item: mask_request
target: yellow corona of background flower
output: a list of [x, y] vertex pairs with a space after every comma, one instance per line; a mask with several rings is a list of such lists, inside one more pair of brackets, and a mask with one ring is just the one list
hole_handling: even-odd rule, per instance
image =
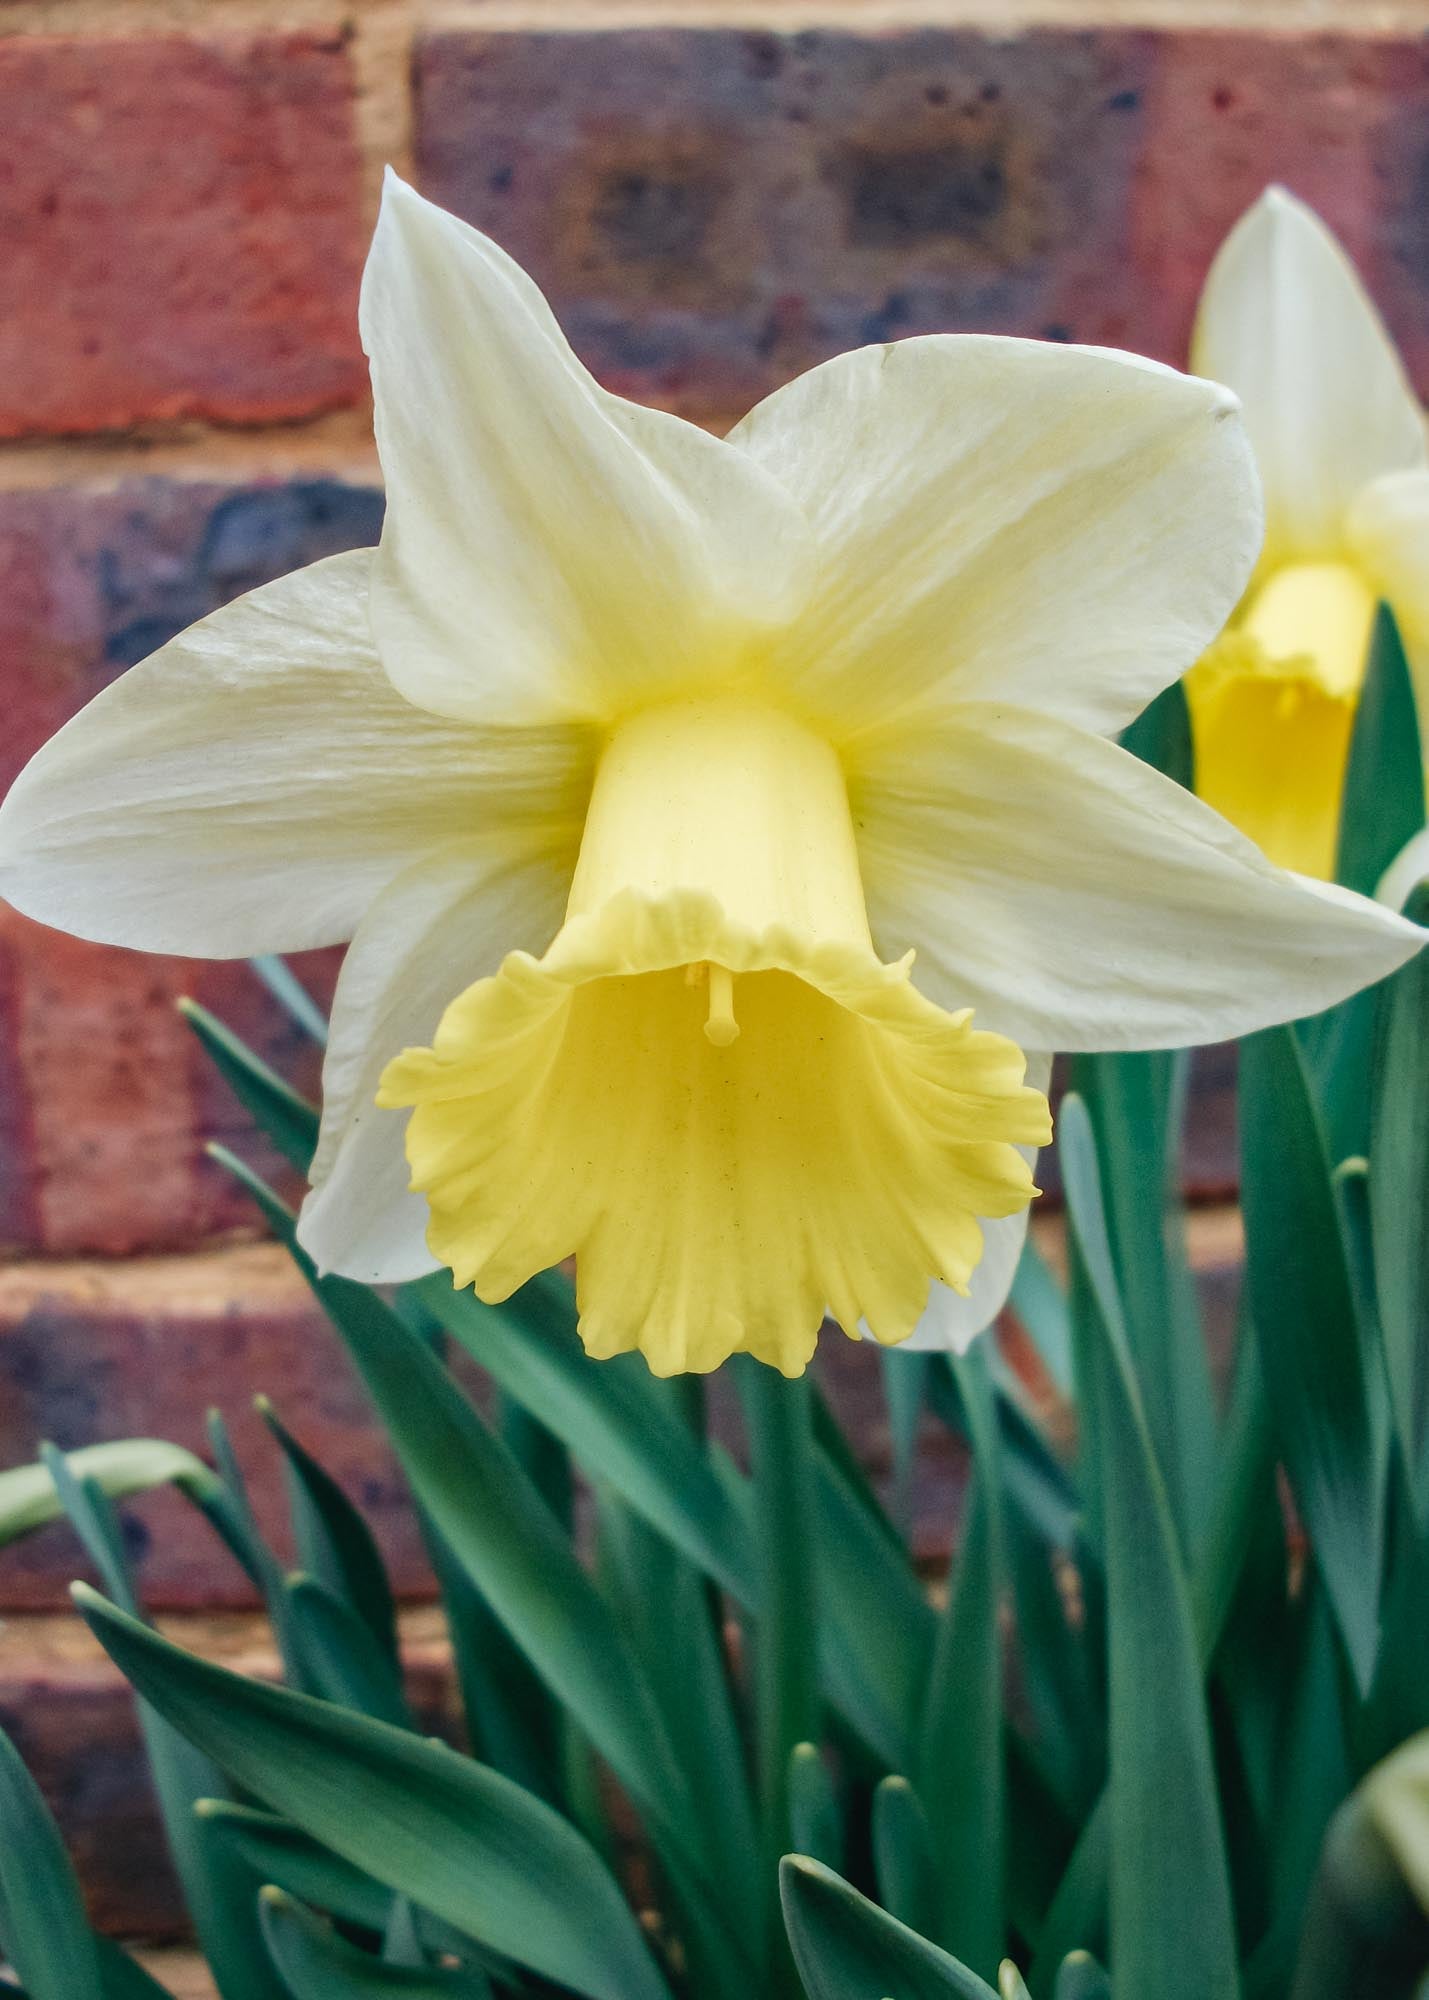
[[1197, 790], [1284, 866], [1325, 878], [1333, 875], [1346, 759], [1376, 605], [1383, 598], [1396, 614], [1414, 672], [1421, 711], [1429, 717], [1429, 462], [1424, 417], [1383, 324], [1338, 243], [1313, 212], [1282, 189], [1271, 188], [1240, 221], [1217, 254], [1201, 300], [1191, 355], [1195, 372], [1231, 386], [1241, 400], [1265, 491], [1266, 541], [1254, 578], [1228, 629], [1186, 679], [1195, 741]]
[[1371, 902], [1284, 875], [1212, 811], [1108, 741], [1210, 642], [1243, 592], [1261, 536], [1256, 479], [1234, 399], [1220, 387], [1123, 355], [1012, 340], [934, 336], [843, 355], [768, 398], [724, 440], [603, 392], [575, 358], [535, 286], [494, 244], [390, 179], [361, 301], [389, 506], [381, 547], [320, 562], [205, 619], [95, 699], [26, 769], [0, 815], [0, 888], [29, 913], [96, 939], [218, 956], [352, 940], [335, 999], [319, 1149], [299, 1234], [321, 1266], [374, 1282], [448, 1266], [490, 1300], [574, 1252], [584, 1338], [598, 1355], [640, 1346], [658, 1371], [709, 1367], [740, 1348], [797, 1373], [829, 1308], [850, 1333], [964, 1345], [998, 1310], [1025, 1232], [1033, 1150], [1047, 1138], [1046, 1050], [1171, 1046], [1233, 1034], [1326, 1005], [1405, 960], [1420, 933]]

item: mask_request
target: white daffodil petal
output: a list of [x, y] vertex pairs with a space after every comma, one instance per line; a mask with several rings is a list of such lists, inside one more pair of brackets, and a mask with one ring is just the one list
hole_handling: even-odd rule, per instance
[[590, 747], [574, 730], [484, 732], [434, 717], [403, 700], [381, 671], [367, 630], [366, 596], [371, 550], [331, 558], [261, 588], [207, 617], [119, 678], [58, 733], [25, 768], [0, 809], [0, 893], [31, 917], [101, 942], [214, 958], [299, 949], [347, 939], [375, 893], [418, 855], [496, 813], [515, 821], [579, 821], [589, 783]]
[[[1027, 1235], [1031, 1212], [1030, 1205], [1010, 1216], [982, 1220], [983, 1254], [970, 1279], [966, 1295], [936, 1280], [931, 1285], [927, 1307], [915, 1330], [901, 1346], [911, 1350], [966, 1352], [976, 1337], [990, 1326], [1006, 1304]], [[1025, 1082], [1044, 1093], [1049, 1089], [1052, 1063], [1050, 1055], [1029, 1054]], [[1017, 1148], [1035, 1170], [1036, 1149]]]
[[969, 706], [937, 728], [891, 728], [866, 746], [849, 786], [875, 942], [884, 957], [917, 946], [916, 982], [940, 1005], [972, 1004], [979, 1024], [1029, 1047], [1074, 1050], [1164, 1047], [1208, 1043], [1319, 1010], [1398, 967], [1420, 947], [1424, 934], [1372, 901], [1279, 869], [1207, 806], [1114, 745], [1046, 716], [988, 704]]
[[1192, 662], [1220, 629], [1243, 589], [1260, 543], [1259, 495], [1251, 455], [1232, 399], [1215, 387], [1133, 357], [1097, 350], [982, 336], [927, 336], [845, 354], [807, 373], [759, 404], [729, 439], [781, 480], [809, 515], [820, 569], [809, 609], [774, 650], [775, 666], [812, 708], [843, 733], [913, 706], [996, 698], [1055, 712], [1096, 730], [1117, 730]]
[[1388, 601], [1398, 621], [1415, 673], [1424, 733], [1429, 739], [1429, 474], [1428, 470], [1392, 474], [1374, 481], [1358, 495], [1348, 514], [1346, 529], [1352, 553], [1378, 595]]
[[1031, 1210], [1025, 1209], [1018, 1214], [981, 1223], [984, 1245], [982, 1260], [972, 1274], [966, 1296], [935, 1279], [931, 1285], [927, 1307], [915, 1330], [900, 1346], [909, 1351], [965, 1353], [976, 1338], [992, 1324], [1006, 1302], [1027, 1235]]
[[373, 625], [392, 680], [417, 703], [457, 717], [508, 721], [603, 716], [696, 675], [727, 671], [751, 636], [785, 620], [803, 602], [810, 550], [803, 519], [775, 481], [721, 441], [668, 414], [637, 407], [602, 390], [574, 356], [536, 285], [485, 236], [430, 204], [390, 173], [362, 290], [361, 325], [372, 368], [378, 442], [388, 489], [388, 510], [374, 586]]
[[569, 889], [572, 855], [538, 845], [470, 840], [431, 855], [401, 875], [378, 897], [356, 931], [338, 980], [323, 1076], [323, 1118], [311, 1174], [314, 1185], [302, 1209], [298, 1238], [321, 1268], [368, 1282], [399, 1282], [438, 1267], [426, 1248], [427, 1202], [409, 1189], [410, 1173], [404, 1150], [406, 1116], [374, 1105], [382, 1069], [406, 1047], [431, 1040], [445, 1008], [474, 981], [493, 973], [509, 950], [543, 951], [559, 927]]
[[1270, 188], [1240, 220], [1217, 253], [1202, 295], [1191, 352], [1196, 372], [1226, 384], [1240, 396], [1266, 492], [1268, 560], [1332, 558], [1341, 552], [1344, 513], [1364, 485], [1381, 474], [1425, 466], [1426, 450], [1423, 416], [1386, 329], [1342, 249], [1314, 212], [1281, 188]]
[[1395, 910], [1402, 909], [1415, 889], [1422, 883], [1429, 881], [1429, 826], [1407, 841], [1375, 887], [1376, 900]]

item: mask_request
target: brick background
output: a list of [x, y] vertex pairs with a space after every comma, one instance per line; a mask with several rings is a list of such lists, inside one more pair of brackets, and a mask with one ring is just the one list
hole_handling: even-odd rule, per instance
[[144, 36], [119, 41], [17, 36], [0, 48], [0, 435], [98, 431], [194, 415], [229, 424], [280, 421], [363, 400], [366, 379], [355, 326], [356, 289], [365, 232], [359, 194], [351, 64], [341, 30], [322, 35], [193, 38]]
[[1157, 32], [1133, 27], [998, 35], [967, 29], [761, 31], [708, 28], [517, 34], [469, 28], [419, 36], [415, 58], [417, 172], [426, 191], [501, 239], [541, 280], [586, 361], [620, 390], [719, 422], [808, 365], [852, 345], [931, 330], [987, 330], [1136, 347], [1182, 364], [1195, 300], [1210, 256], [1234, 218], [1270, 180], [1283, 179], [1324, 211], [1365, 266], [1422, 380], [1429, 369], [1429, 226], [1423, 194], [1429, 170], [1429, 51], [1421, 39]]
[[[37, 745], [100, 686], [207, 609], [319, 555], [376, 540], [380, 504], [354, 303], [384, 160], [499, 238], [546, 285], [580, 352], [610, 385], [722, 426], [782, 379], [848, 344], [949, 327], [1125, 343], [1180, 362], [1203, 270], [1225, 230], [1268, 180], [1283, 179], [1324, 212], [1375, 287], [1422, 390], [1429, 378], [1429, 0], [1008, 0], [976, 18], [968, 0], [425, 0], [0, 0], [0, 790]], [[247, 970], [99, 950], [0, 910], [0, 1466], [32, 1457], [38, 1443], [148, 1432], [200, 1446], [204, 1406], [220, 1402], [234, 1424], [264, 1525], [280, 1534], [278, 1467], [249, 1410], [263, 1386], [372, 1516], [404, 1593], [421, 1594], [427, 1578], [396, 1476], [304, 1290], [201, 1149], [217, 1136], [274, 1170], [173, 1012], [172, 999], [190, 990], [308, 1089], [317, 1059]], [[166, 1928], [175, 1910], [139, 1785], [127, 1695], [53, 1610], [77, 1559], [68, 1531], [55, 1527], [0, 1555], [0, 1722], [15, 1727], [74, 1838], [101, 1920], [121, 1930]], [[241, 1581], [191, 1508], [160, 1494], [125, 1510], [149, 1601], [185, 1613], [185, 1635], [211, 1651], [257, 1658]], [[1203, 1061], [1187, 1178], [1207, 1198], [1235, 1192], [1230, 1068], [1216, 1051]], [[887, 1459], [873, 1352], [834, 1343], [820, 1370], [875, 1466]], [[1199, 1238], [1214, 1326], [1227, 1338], [1236, 1293], [1234, 1222], [1222, 1215]], [[929, 1459], [920, 1547], [943, 1546], [960, 1472], [948, 1453]], [[297, 967], [320, 998], [331, 988], [334, 953]]]
[[[115, 1254], [189, 1248], [248, 1222], [250, 1204], [202, 1154], [208, 1138], [230, 1142], [248, 1127], [173, 1007], [176, 998], [190, 992], [256, 1044], [303, 1088], [316, 1089], [316, 1055], [246, 968], [101, 949], [33, 924], [0, 904], [0, 1253]], [[0, 789], [53, 731], [110, 679], [198, 617], [263, 581], [335, 551], [377, 540], [382, 502], [375, 487], [334, 479], [258, 479], [237, 483], [151, 478], [121, 480], [108, 487], [0, 492], [0, 663], [9, 724], [0, 747]], [[324, 1000], [330, 994], [336, 956], [311, 953], [295, 966]]]

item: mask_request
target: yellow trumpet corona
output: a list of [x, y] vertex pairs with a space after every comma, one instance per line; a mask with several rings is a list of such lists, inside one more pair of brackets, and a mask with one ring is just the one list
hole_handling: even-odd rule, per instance
[[1016, 1045], [925, 999], [909, 981], [912, 954], [886, 965], [871, 942], [843, 768], [829, 742], [786, 712], [754, 699], [719, 697], [650, 707], [614, 729], [599, 760], [564, 926], [542, 958], [516, 953], [447, 1009], [431, 1049], [408, 1051], [385, 1071], [379, 1103], [413, 1109], [407, 1142], [414, 1183], [430, 1203], [432, 1250], [484, 1298], [499, 1300], [536, 1272], [574, 1252], [584, 1340], [601, 1357], [640, 1345], [656, 1373], [709, 1369], [743, 1349], [793, 1375], [809, 1360], [824, 1313], [887, 1342], [907, 1338], [923, 1313], [932, 1277], [963, 1293], [983, 1249], [979, 1218], [1013, 1215], [1035, 1191], [1022, 1153], [1051, 1137], [1046, 1097], [1024, 1083], [1025, 1059]]
[[1338, 244], [1308, 208], [1274, 187], [1237, 224], [1212, 266], [1199, 311], [1192, 359], [1197, 372], [1229, 384], [1241, 397], [1266, 496], [1266, 543], [1254, 581], [1225, 632], [1187, 677], [1199, 793], [1285, 867], [1325, 880], [1334, 876], [1344, 774], [1377, 602], [1385, 598], [1399, 621], [1423, 701], [1429, 690], [1429, 474], [1423, 417], [1383, 325]]
[[610, 393], [581, 365], [533, 282], [494, 243], [389, 176], [360, 302], [387, 501], [381, 547], [338, 553], [224, 606], [113, 682], [33, 758], [0, 807], [0, 892], [37, 919], [128, 947], [226, 958], [347, 942], [324, 1063], [322, 1124], [297, 1235], [318, 1269], [378, 1284], [449, 1270], [491, 1301], [574, 1252], [584, 1341], [599, 1356], [639, 1347], [656, 1370], [708, 1369], [738, 1348], [797, 1373], [828, 1310], [848, 1332], [930, 1348], [966, 1348], [1006, 1299], [1027, 1229], [1034, 1149], [1047, 1138], [1050, 1050], [1185, 1047], [1317, 1010], [1403, 963], [1421, 938], [1390, 910], [1284, 873], [1206, 805], [1117, 746], [1116, 735], [1211, 644], [1247, 590], [1261, 537], [1259, 489], [1236, 399], [1215, 383], [1102, 350], [980, 336], [926, 335], [837, 356], [773, 392], [723, 438]]

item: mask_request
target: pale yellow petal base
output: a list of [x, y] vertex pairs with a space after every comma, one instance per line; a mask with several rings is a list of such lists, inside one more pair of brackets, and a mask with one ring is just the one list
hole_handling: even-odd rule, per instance
[[889, 967], [859, 944], [812, 943], [779, 926], [756, 933], [732, 924], [709, 893], [624, 891], [567, 924], [541, 961], [518, 952], [449, 1007], [431, 1050], [408, 1051], [387, 1069], [379, 1103], [414, 1107], [407, 1142], [414, 1182], [431, 1204], [430, 1249], [485, 1300], [499, 1301], [537, 1272], [575, 1253], [582, 1339], [596, 1357], [641, 1348], [655, 1374], [708, 1370], [742, 1350], [795, 1376], [811, 1357], [826, 1307], [844, 1327], [896, 1343], [914, 1330], [934, 1276], [963, 1291], [983, 1249], [979, 1218], [1015, 1214], [1036, 1191], [1017, 1145], [1046, 1144], [1051, 1124], [1044, 1096], [1025, 1085], [1021, 1050], [928, 1002], [909, 982], [907, 962]]
[[1357, 696], [1331, 693], [1312, 675], [1237, 665], [1233, 634], [1210, 652], [1186, 677], [1186, 690], [1192, 718], [1196, 793], [1255, 842], [1275, 864], [1325, 881], [1334, 878], [1342, 790]]
[[1267, 576], [1238, 619], [1185, 678], [1195, 749], [1195, 786], [1200, 796], [1258, 844], [1274, 863], [1323, 880], [1334, 879], [1344, 775], [1375, 608], [1375, 596], [1363, 576], [1349, 564], [1329, 561], [1286, 565]]

